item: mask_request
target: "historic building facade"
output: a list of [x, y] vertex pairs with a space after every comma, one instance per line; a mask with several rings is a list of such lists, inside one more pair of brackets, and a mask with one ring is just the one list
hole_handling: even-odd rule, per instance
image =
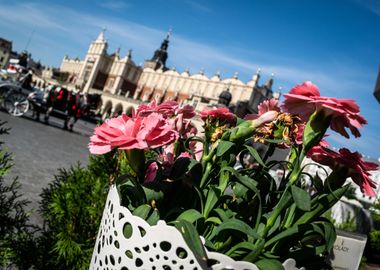
[[12, 42], [7, 40], [0, 37], [0, 69], [5, 69], [9, 61], [11, 55], [12, 49]]
[[173, 68], [169, 69], [166, 65], [167, 60], [170, 32], [166, 37], [159, 48], [154, 52], [153, 57], [145, 62], [143, 67], [137, 65], [133, 62], [131, 49], [123, 58], [120, 54], [120, 49], [109, 55], [107, 51], [108, 45], [103, 30], [95, 41], [91, 43], [84, 60], [70, 58], [65, 56], [59, 70], [68, 74], [67, 81], [69, 88], [78, 88], [90, 93], [98, 93], [102, 95], [102, 113], [106, 116], [128, 112], [132, 107], [136, 107], [141, 102], [147, 102], [154, 99], [160, 102], [171, 99], [183, 103], [191, 103], [199, 110], [205, 105], [210, 106], [217, 103], [218, 99], [222, 92], [229, 97], [233, 110], [242, 112], [242, 114], [255, 111], [258, 104], [263, 100], [273, 96], [272, 88], [273, 82], [272, 76], [264, 85], [259, 85], [260, 74], [258, 70], [247, 83], [241, 82], [236, 72], [233, 77], [222, 79], [218, 73], [211, 77], [207, 77], [202, 70], [198, 73], [192, 74], [187, 70], [180, 72]]

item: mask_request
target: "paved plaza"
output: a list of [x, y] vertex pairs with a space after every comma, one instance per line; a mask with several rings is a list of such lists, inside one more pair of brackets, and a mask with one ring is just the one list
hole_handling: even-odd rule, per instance
[[58, 172], [59, 168], [69, 168], [79, 162], [85, 166], [88, 162], [89, 152], [87, 146], [91, 134], [95, 125], [79, 120], [74, 127], [74, 132], [69, 132], [62, 129], [63, 124], [63, 120], [51, 117], [49, 125], [35, 121], [28, 115], [25, 117], [14, 117], [0, 110], [0, 121], [7, 121], [6, 127], [11, 128], [10, 134], [1, 138], [5, 145], [13, 155], [14, 159], [14, 165], [11, 172], [5, 181], [10, 181], [11, 177], [17, 177], [22, 185], [21, 190], [27, 200], [32, 201], [28, 208], [32, 210], [31, 222], [35, 224], [42, 224], [42, 220], [36, 211], [40, 200], [40, 194], [43, 188], [47, 187], [49, 183], [53, 181], [54, 175]]

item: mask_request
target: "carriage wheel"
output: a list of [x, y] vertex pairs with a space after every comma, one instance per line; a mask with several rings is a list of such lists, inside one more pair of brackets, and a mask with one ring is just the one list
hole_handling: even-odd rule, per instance
[[1, 85], [3, 86], [0, 86], [0, 101], [3, 101], [5, 98], [7, 94], [10, 90], [11, 89], [7, 86], [5, 85]]
[[23, 115], [28, 111], [29, 107], [29, 103], [26, 96], [20, 93], [17, 93], [13, 92], [6, 96], [4, 100], [4, 104], [3, 105], [7, 112], [12, 115], [18, 117]]

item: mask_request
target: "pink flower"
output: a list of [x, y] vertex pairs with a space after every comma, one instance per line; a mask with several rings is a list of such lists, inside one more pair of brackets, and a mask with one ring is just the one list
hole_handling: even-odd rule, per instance
[[173, 142], [172, 144], [167, 145], [163, 147], [163, 153], [159, 155], [160, 160], [161, 160], [164, 167], [169, 167], [173, 165], [175, 160], [175, 155], [174, 150], [175, 146]]
[[90, 137], [89, 149], [92, 154], [103, 154], [108, 152], [112, 150], [111, 141], [124, 134], [123, 129], [124, 128], [131, 124], [129, 116], [123, 115], [116, 118], [106, 120], [103, 124], [99, 126], [94, 129], [94, 135]]
[[179, 134], [180, 137], [186, 139], [190, 137], [191, 136], [195, 136], [197, 133], [197, 129], [191, 121], [187, 120], [184, 119], [184, 115], [183, 114], [179, 114], [173, 119], [171, 119], [172, 124], [174, 128]]
[[150, 102], [152, 103], [147, 104], [141, 103], [138, 107], [135, 114], [136, 116], [140, 116], [143, 117], [149, 115], [151, 113], [156, 112], [157, 105], [155, 101]]
[[344, 148], [340, 149], [338, 153], [326, 147], [326, 144], [314, 147], [309, 151], [308, 156], [316, 162], [330, 167], [333, 171], [336, 167], [343, 166], [348, 169], [348, 173], [347, 177], [351, 177], [356, 184], [360, 186], [362, 192], [369, 196], [376, 196], [374, 189], [376, 187], [376, 183], [370, 179], [370, 174], [368, 171], [376, 170], [379, 166], [376, 164], [371, 162], [367, 162], [362, 160], [362, 156], [357, 152], [352, 153], [348, 149]]
[[138, 116], [146, 116], [152, 113], [159, 113], [168, 118], [173, 117], [178, 109], [178, 103], [175, 101], [168, 101], [163, 103], [159, 105], [157, 105], [155, 101], [150, 102], [152, 103], [146, 104], [140, 104], [136, 112], [137, 117]]
[[[272, 114], [278, 114], [274, 112], [279, 112], [281, 111], [279, 106], [278, 105], [278, 99], [272, 98], [273, 99], [265, 100], [261, 103], [258, 106], [258, 114], [248, 114], [243, 118], [246, 120], [254, 120], [258, 118], [268, 112], [272, 111], [271, 115]], [[268, 115], [270, 114], [265, 114]]]
[[178, 157], [179, 158], [192, 158], [192, 155], [190, 153], [186, 152], [182, 152]]
[[182, 108], [179, 109], [177, 113], [179, 116], [179, 114], [183, 114], [183, 118], [185, 119], [189, 119], [194, 117], [196, 113], [195, 114], [195, 110], [193, 106], [186, 104], [188, 105], [186, 105]]
[[201, 142], [197, 141], [191, 141], [189, 144], [189, 148], [190, 148], [194, 155], [196, 160], [199, 161], [201, 160], [203, 153], [203, 144]]
[[186, 105], [182, 108], [179, 108], [179, 104], [176, 101], [170, 100], [158, 105], [157, 105], [155, 101], [150, 102], [152, 103], [146, 104], [140, 104], [136, 112], [136, 115], [141, 116], [146, 116], [150, 114], [155, 112], [156, 113], [162, 114], [164, 117], [169, 118], [182, 114], [184, 119], [189, 119], [195, 116], [195, 112], [194, 107], [190, 105]]
[[350, 138], [345, 128], [349, 128], [352, 134], [356, 137], [360, 136], [359, 128], [368, 122], [360, 115], [360, 109], [353, 99], [340, 99], [325, 97], [321, 97], [317, 86], [308, 81], [300, 85], [296, 85], [288, 94], [284, 94], [285, 100], [282, 106], [284, 110], [293, 114], [298, 114], [305, 123], [311, 114], [318, 109], [323, 109], [327, 115], [333, 116], [330, 126], [331, 129], [339, 133], [345, 137]]
[[167, 117], [172, 117], [177, 114], [177, 111], [179, 107], [178, 103], [175, 101], [169, 100], [157, 106], [156, 111], [158, 113], [162, 114]]
[[252, 123], [252, 127], [256, 128], [262, 126], [263, 124], [275, 121], [277, 119], [278, 113], [277, 111], [270, 111], [266, 112], [261, 115], [247, 115], [245, 118], [245, 120], [253, 120]]
[[[192, 158], [192, 156], [190, 153], [186, 152], [181, 152], [176, 158], [174, 151], [175, 151], [175, 147], [174, 143], [163, 147], [163, 153], [159, 155], [159, 159], [160, 159], [164, 168], [169, 169], [171, 168], [177, 159], [182, 158]], [[192, 149], [191, 145], [190, 144], [190, 149]]]
[[161, 115], [156, 113], [152, 113], [145, 117], [139, 117], [131, 118], [125, 115], [111, 119], [95, 129], [95, 134], [90, 139], [90, 145], [89, 143], [90, 152], [94, 154], [103, 154], [117, 147], [120, 149], [140, 149], [155, 148], [172, 143], [178, 138], [178, 132], [174, 130], [169, 122]]
[[278, 104], [278, 99], [274, 98], [266, 100], [265, 100], [261, 103], [258, 106], [258, 114], [261, 115], [265, 113], [266, 112], [271, 111], [275, 111], [280, 112], [280, 108]]
[[212, 120], [210, 121], [215, 121], [219, 120], [220, 124], [221, 122], [233, 124], [236, 122], [236, 116], [228, 110], [229, 109], [224, 107], [220, 107], [218, 108], [209, 110], [205, 109], [201, 112], [200, 111], [200, 116], [203, 121], [205, 121], [208, 119]]
[[145, 178], [144, 177], [144, 182], [145, 184], [154, 182], [158, 170], [158, 166], [156, 162], [151, 162], [146, 171]]

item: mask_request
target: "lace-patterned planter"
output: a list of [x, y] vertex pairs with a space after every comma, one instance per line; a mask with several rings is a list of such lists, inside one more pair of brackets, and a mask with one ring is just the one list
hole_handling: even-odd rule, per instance
[[[198, 261], [185, 242], [180, 232], [174, 226], [169, 226], [163, 221], [159, 221], [157, 225], [151, 226], [144, 220], [139, 217], [133, 216], [128, 209], [120, 205], [120, 199], [114, 184], [110, 189], [108, 196], [90, 265], [90, 270], [113, 269], [127, 270], [142, 269], [150, 269], [154, 270], [169, 269], [186, 269], [196, 270], [207, 269], [220, 270], [224, 269], [239, 270], [259, 270], [258, 267], [251, 263], [240, 261], [236, 261], [225, 255], [214, 252], [207, 252], [208, 258], [216, 263], [210, 267], [206, 266], [203, 261]], [[285, 270], [301, 270], [296, 265], [294, 259], [288, 259], [283, 264]], [[122, 232], [126, 225], [132, 230], [130, 237], [126, 238]]]

